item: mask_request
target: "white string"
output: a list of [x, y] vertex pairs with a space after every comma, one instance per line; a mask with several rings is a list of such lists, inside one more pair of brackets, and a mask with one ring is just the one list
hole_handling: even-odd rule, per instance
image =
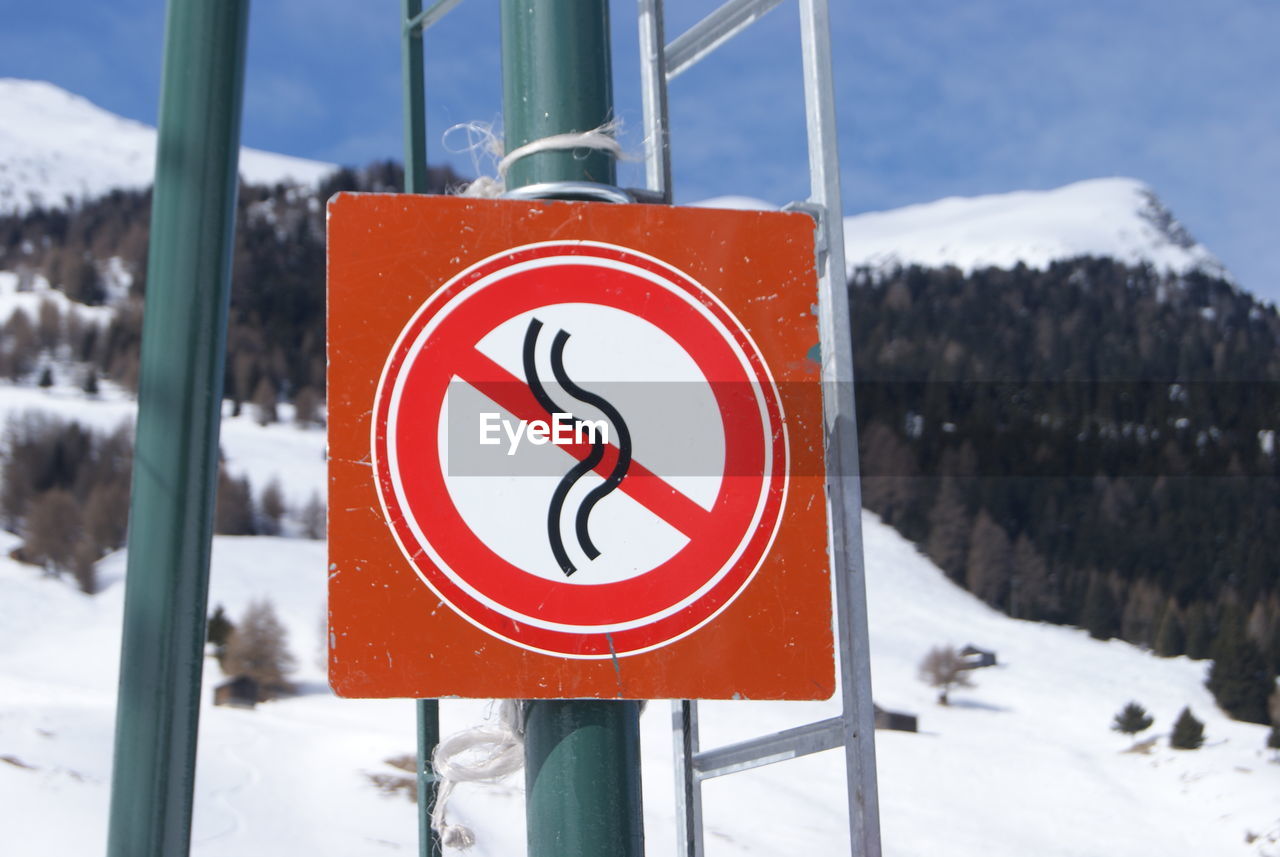
[[[463, 824], [448, 824], [445, 817], [447, 802], [457, 784], [463, 782], [495, 783], [523, 767], [523, 737], [519, 722], [519, 704], [513, 700], [504, 700], [500, 702], [497, 726], [478, 726], [453, 734], [438, 744], [433, 754], [432, 764], [439, 787], [431, 818], [431, 827], [439, 834], [442, 846], [464, 850], [476, 843], [475, 833]], [[475, 761], [462, 760], [467, 753], [479, 753]]]
[[[505, 192], [507, 172], [514, 163], [536, 153], [558, 150], [604, 150], [620, 160], [624, 157], [623, 148], [616, 138], [621, 128], [621, 122], [615, 119], [589, 131], [558, 134], [532, 141], [502, 156], [503, 147], [491, 124], [474, 122], [455, 125], [445, 132], [446, 149], [452, 152], [469, 151], [477, 173], [481, 173], [480, 158], [496, 158], [496, 176], [482, 175], [461, 189], [459, 195], [470, 197], [494, 198]], [[448, 137], [459, 130], [467, 134], [467, 145], [460, 149], [448, 149]]]

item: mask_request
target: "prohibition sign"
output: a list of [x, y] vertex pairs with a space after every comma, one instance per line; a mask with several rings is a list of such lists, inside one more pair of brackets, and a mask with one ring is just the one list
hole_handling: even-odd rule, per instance
[[[600, 659], [637, 654], [665, 646], [709, 623], [751, 584], [778, 530], [787, 489], [787, 440], [780, 395], [761, 353], [743, 326], [713, 294], [689, 276], [654, 257], [612, 244], [578, 241], [528, 244], [485, 259], [456, 275], [424, 302], [398, 336], [377, 383], [371, 446], [379, 500], [401, 551], [422, 580], [459, 615], [490, 634], [531, 651], [569, 658]], [[509, 422], [553, 424], [559, 412], [578, 427], [590, 414], [608, 427], [608, 439], [578, 434], [563, 444], [527, 446], [520, 453], [559, 463], [541, 475], [469, 476], [451, 468], [449, 423], [459, 420], [451, 391], [466, 387]], [[664, 470], [662, 445], [647, 426], [680, 422], [716, 449], [719, 472], [709, 478]], [[616, 382], [692, 382], [707, 404], [694, 418], [628, 405]]]

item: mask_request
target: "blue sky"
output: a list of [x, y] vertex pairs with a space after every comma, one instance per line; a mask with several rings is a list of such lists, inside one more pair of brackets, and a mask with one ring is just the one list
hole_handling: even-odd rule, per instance
[[[1126, 174], [1149, 182], [1198, 238], [1219, 255], [1247, 289], [1280, 301], [1280, 4], [1274, 0], [1077, 0], [1071, 4], [1044, 0], [832, 0], [846, 213], [877, 210], [949, 196], [1054, 187], [1084, 178]], [[248, 145], [354, 165], [401, 153], [397, 0], [260, 0], [252, 7], [244, 134]], [[686, 201], [724, 193], [751, 194], [780, 204], [806, 194], [797, 12], [787, 1], [721, 52], [675, 81], [671, 90], [677, 199]], [[159, 84], [164, 5], [158, 0], [70, 1], [53, 5], [0, 0], [6, 25], [0, 33], [0, 75], [48, 79], [123, 115], [153, 123]], [[439, 138], [454, 123], [497, 120], [501, 112], [497, 2], [467, 0], [427, 37], [430, 158], [471, 171], [466, 155], [447, 153]], [[614, 1], [615, 92], [629, 150], [640, 153], [634, 4]], [[669, 3], [668, 37], [682, 31], [717, 4], [712, 0]], [[623, 184], [642, 183], [638, 165], [623, 170]]]

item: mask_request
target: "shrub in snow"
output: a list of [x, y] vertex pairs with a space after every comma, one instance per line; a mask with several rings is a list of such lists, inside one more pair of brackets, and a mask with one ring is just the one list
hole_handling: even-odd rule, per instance
[[286, 645], [287, 633], [268, 600], [251, 602], [244, 615], [231, 633], [227, 641], [225, 654], [221, 661], [223, 669], [228, 675], [252, 677], [256, 682], [259, 692], [259, 702], [292, 692], [293, 687], [286, 677], [293, 670], [295, 662]]
[[1150, 727], [1154, 723], [1153, 719], [1141, 705], [1135, 702], [1130, 702], [1115, 716], [1111, 729], [1129, 735], [1136, 734]]
[[1188, 707], [1184, 707], [1175, 724], [1170, 740], [1170, 746], [1176, 749], [1192, 750], [1200, 748], [1204, 742], [1204, 724], [1193, 716]]
[[81, 510], [75, 498], [69, 491], [56, 487], [38, 495], [30, 505], [21, 531], [24, 541], [23, 550], [29, 561], [42, 565], [51, 572], [72, 570], [75, 549], [82, 527]]
[[972, 687], [973, 683], [967, 670], [967, 666], [954, 647], [946, 646], [933, 647], [919, 665], [920, 678], [931, 686], [940, 689], [938, 702], [943, 705], [949, 705], [949, 692], [954, 687]]

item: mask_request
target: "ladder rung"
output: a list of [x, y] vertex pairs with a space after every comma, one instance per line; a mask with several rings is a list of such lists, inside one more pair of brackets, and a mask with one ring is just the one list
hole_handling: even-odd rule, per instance
[[404, 22], [405, 29], [410, 32], [419, 32], [430, 28], [456, 6], [462, 0], [438, 0], [433, 5], [410, 19]]
[[843, 746], [844, 742], [844, 720], [840, 716], [757, 738], [698, 753], [692, 758], [695, 775], [699, 780], [708, 779]]
[[782, 0], [729, 0], [665, 47], [666, 77], [669, 81], [699, 61], [716, 48], [779, 4]]

